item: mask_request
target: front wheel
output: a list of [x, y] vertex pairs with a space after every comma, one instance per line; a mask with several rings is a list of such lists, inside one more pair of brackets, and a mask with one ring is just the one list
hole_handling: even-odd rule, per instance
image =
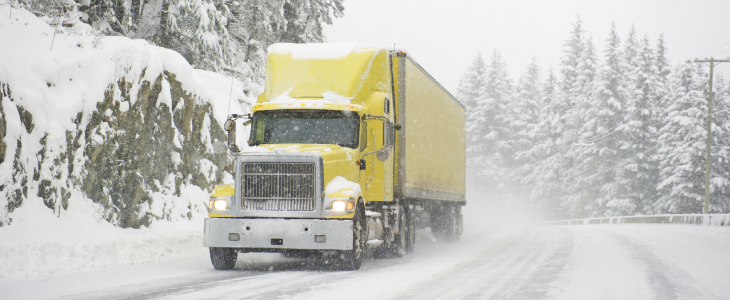
[[361, 265], [363, 257], [367, 235], [367, 231], [364, 214], [364, 207], [358, 206], [357, 210], [353, 219], [353, 224], [352, 228], [353, 232], [353, 250], [344, 250], [339, 252], [340, 259], [338, 263], [341, 270], [358, 270]]
[[209, 248], [210, 252], [211, 261], [215, 269], [220, 270], [229, 270], [234, 268], [237, 258], [237, 253], [235, 249], [231, 248], [216, 248], [213, 247]]

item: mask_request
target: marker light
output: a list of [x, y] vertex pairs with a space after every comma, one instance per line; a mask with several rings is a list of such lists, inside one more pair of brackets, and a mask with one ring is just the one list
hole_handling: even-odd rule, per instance
[[262, 107], [261, 105], [257, 105], [253, 108], [256, 109], [258, 109]]
[[214, 205], [213, 205], [216, 210], [222, 210], [226, 209], [227, 205], [227, 201], [224, 199], [217, 199], [214, 201]]

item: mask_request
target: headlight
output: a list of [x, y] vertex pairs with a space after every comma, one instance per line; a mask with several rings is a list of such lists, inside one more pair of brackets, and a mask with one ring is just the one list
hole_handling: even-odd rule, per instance
[[341, 200], [337, 200], [332, 202], [332, 209], [338, 211], [342, 211], [345, 209], [346, 205], [345, 201]]
[[226, 199], [216, 199], [215, 201], [214, 199], [213, 205], [214, 209], [219, 210], [224, 210], [228, 207]]
[[353, 198], [348, 198], [350, 199], [337, 199], [333, 200], [328, 204], [326, 208], [327, 210], [338, 211], [348, 211], [348, 212], [353, 210], [355, 206], [355, 203]]

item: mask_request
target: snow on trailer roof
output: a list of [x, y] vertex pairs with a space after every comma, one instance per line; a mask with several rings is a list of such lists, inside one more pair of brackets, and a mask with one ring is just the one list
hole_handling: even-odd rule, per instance
[[357, 53], [382, 50], [386, 48], [364, 43], [324, 43], [304, 44], [282, 43], [279, 43], [270, 45], [267, 50], [269, 54], [290, 54], [293, 59], [341, 59], [352, 53]]

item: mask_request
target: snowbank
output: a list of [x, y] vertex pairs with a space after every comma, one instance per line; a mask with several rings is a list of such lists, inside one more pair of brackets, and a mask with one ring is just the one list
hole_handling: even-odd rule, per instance
[[[194, 69], [176, 52], [124, 37], [102, 37], [81, 21], [72, 27], [52, 27], [31, 13], [13, 7], [11, 20], [8, 4], [0, 0], [0, 35], [4, 44], [0, 52], [0, 277], [33, 276], [63, 271], [93, 268], [114, 264], [135, 264], [162, 260], [200, 251], [205, 207], [211, 187], [230, 179], [227, 157], [212, 154], [212, 143], [226, 138], [222, 126], [230, 109], [230, 113], [246, 113], [255, 100], [245, 95], [243, 83], [215, 73]], [[119, 227], [138, 227], [143, 229], [124, 229]]]

